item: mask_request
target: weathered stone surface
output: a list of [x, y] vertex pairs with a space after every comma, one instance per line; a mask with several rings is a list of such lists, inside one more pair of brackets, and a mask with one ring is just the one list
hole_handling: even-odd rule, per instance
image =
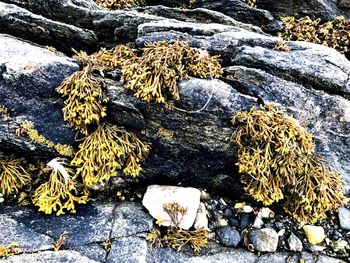
[[112, 244], [110, 252], [107, 259], [107, 263], [123, 263], [146, 262], [146, 258], [148, 251], [148, 247], [147, 242], [144, 238], [132, 237], [127, 237], [123, 238], [117, 239], [111, 243]]
[[104, 204], [94, 203], [79, 207], [76, 215], [70, 214], [58, 216], [54, 215], [47, 215], [37, 212], [36, 208], [10, 206], [0, 211], [0, 215], [4, 215], [24, 225], [33, 231], [51, 237], [55, 242], [64, 231], [68, 231], [68, 237], [65, 243], [67, 247], [78, 247], [86, 244], [90, 244], [96, 242], [102, 242], [109, 239], [112, 228], [113, 214], [114, 204], [108, 203]]
[[239, 0], [226, 0], [222, 1], [214, 0], [197, 0], [194, 6], [208, 9], [218, 11], [239, 21], [246, 23], [248, 23], [259, 26], [265, 25], [273, 21], [274, 19], [273, 17], [268, 11], [247, 6], [243, 1]]
[[220, 243], [228, 247], [236, 247], [240, 241], [241, 239], [241, 237], [238, 231], [234, 228], [228, 226], [224, 226], [217, 229], [216, 230], [216, 235]]
[[[97, 262], [105, 262], [106, 260], [107, 253], [103, 246], [105, 244], [103, 243], [99, 244], [93, 243], [91, 244], [85, 244], [83, 245], [70, 247], [69, 249], [72, 250], [79, 252], [81, 255]], [[65, 248], [65, 245], [63, 245], [61, 250]]]
[[260, 256], [258, 262], [256, 263], [296, 263], [300, 263], [298, 255], [292, 255], [292, 256], [288, 253], [281, 253], [278, 252], [274, 253], [270, 253]]
[[286, 16], [291, 16], [295, 15], [300, 16], [310, 16], [314, 18], [320, 18], [323, 20], [329, 20], [333, 19], [338, 16], [342, 15], [349, 18], [350, 16], [350, 12], [337, 6], [337, 1], [331, 0], [307, 0], [303, 1], [293, 0], [283, 0], [279, 1], [267, 0], [257, 0], [257, 7], [270, 11], [275, 18]]
[[209, 263], [213, 262], [228, 263], [240, 263], [242, 262], [253, 263], [257, 262], [257, 256], [253, 253], [240, 249], [231, 249], [229, 250], [223, 250], [213, 254], [214, 255], [209, 255], [199, 256], [191, 258], [188, 262], [193, 263]]
[[160, 224], [164, 226], [176, 226], [174, 221], [172, 222], [171, 218], [164, 208], [164, 205], [171, 204], [175, 203], [186, 209], [186, 211], [179, 219], [178, 225], [180, 228], [188, 230], [194, 223], [196, 217], [200, 202], [200, 192], [198, 189], [189, 187], [185, 188], [184, 187], [170, 186], [152, 185], [148, 186], [147, 190], [143, 198], [142, 203], [149, 212], [156, 220], [160, 221]]
[[142, 203], [130, 202], [123, 202], [115, 207], [114, 212], [114, 221], [111, 236], [111, 238], [116, 238], [134, 235], [140, 233], [149, 231], [153, 226], [153, 219], [147, 212], [141, 204]]
[[1, 150], [7, 149], [19, 153], [29, 153], [32, 155], [39, 155], [41, 154], [50, 155], [54, 154], [53, 150], [41, 145], [36, 145], [32, 143], [25, 137], [16, 137], [15, 131], [20, 122], [27, 120], [33, 122], [33, 126], [43, 135], [54, 142], [74, 144], [74, 132], [63, 120], [61, 110], [63, 105], [55, 91], [55, 89], [62, 81], [67, 76], [79, 69], [78, 65], [73, 60], [62, 55], [20, 40], [0, 33], [0, 105], [7, 107], [10, 115], [15, 119], [12, 121], [6, 121], [0, 120], [0, 136]]
[[242, 28], [250, 31], [263, 33], [259, 27], [244, 23], [238, 21], [220, 12], [211, 10], [204, 8], [185, 9], [183, 8], [172, 8], [159, 5], [161, 6], [147, 6], [142, 8], [135, 9], [146, 14], [159, 16], [167, 18], [174, 19], [181, 21], [193, 23], [216, 24], [228, 25]]
[[342, 229], [346, 230], [350, 230], [350, 210], [344, 207], [342, 207], [338, 209], [339, 215], [339, 222]]
[[98, 41], [96, 36], [93, 31], [83, 29], [70, 25], [54, 21], [32, 13], [24, 9], [12, 4], [7, 4], [0, 2], [0, 33], [4, 33], [32, 41], [39, 44], [53, 46], [59, 50], [64, 52], [71, 53], [73, 48], [77, 50], [81, 50], [92, 51], [96, 49], [98, 45]]
[[293, 251], [302, 251], [303, 247], [301, 240], [295, 235], [292, 233], [288, 239], [288, 245], [290, 250]]
[[264, 252], [275, 252], [277, 248], [279, 238], [277, 233], [274, 229], [270, 228], [264, 228], [262, 229], [253, 229], [250, 234], [249, 238], [252, 244], [257, 251]]
[[32, 229], [21, 222], [18, 222], [9, 216], [5, 214], [0, 214], [0, 245], [6, 246], [14, 242], [18, 243], [20, 247], [19, 251], [24, 253], [29, 252], [34, 252], [42, 250], [52, 249], [54, 241], [52, 238], [47, 235], [42, 234]]
[[323, 255], [319, 255], [317, 260], [316, 263], [346, 263], [346, 261], [338, 259]]
[[339, 0], [338, 3], [339, 6], [345, 8], [350, 8], [350, 1], [348, 0]]
[[308, 242], [314, 245], [321, 243], [325, 238], [326, 237], [325, 234], [323, 227], [321, 226], [305, 225], [303, 228], [305, 234], [307, 238]]
[[208, 222], [207, 211], [205, 206], [203, 202], [201, 202], [197, 211], [197, 213], [193, 227], [196, 229], [201, 229], [201, 228], [209, 230], [208, 229]]
[[96, 263], [99, 261], [95, 261], [88, 258], [75, 251], [67, 250], [63, 250], [65, 251], [56, 251], [58, 252], [51, 251], [47, 251], [29, 254], [27, 254], [15, 255], [8, 258], [2, 260], [1, 262], [6, 263], [26, 263], [30, 262], [45, 263], [55, 263], [59, 262], [72, 263], [82, 262], [87, 263]]

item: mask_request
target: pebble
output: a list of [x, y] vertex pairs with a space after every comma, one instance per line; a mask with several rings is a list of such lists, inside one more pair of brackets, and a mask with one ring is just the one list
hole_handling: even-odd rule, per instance
[[339, 222], [342, 229], [346, 230], [350, 230], [350, 210], [344, 207], [340, 207], [342, 208], [339, 208], [339, 215], [338, 213], [339, 218]]
[[238, 219], [233, 217], [230, 217], [229, 220], [229, 225], [235, 227], [239, 227], [240, 224]]
[[227, 226], [223, 226], [225, 227], [221, 227], [216, 230], [216, 235], [218, 239], [219, 242], [223, 245], [229, 247], [236, 247], [240, 241], [241, 239], [241, 237], [239, 233], [235, 228]]
[[263, 218], [270, 218], [274, 217], [274, 213], [271, 209], [267, 207], [262, 207], [259, 213], [259, 215]]
[[220, 219], [218, 222], [218, 226], [227, 226], [228, 224], [227, 220], [225, 219]]
[[1, 192], [0, 195], [0, 203], [4, 202], [3, 194]]
[[234, 209], [243, 209], [243, 207], [244, 207], [246, 203], [244, 202], [240, 202], [242, 203], [237, 203], [234, 205]]
[[302, 251], [303, 247], [302, 242], [297, 236], [292, 233], [288, 239], [289, 250], [290, 249], [292, 251]]
[[208, 223], [207, 212], [204, 203], [201, 202], [197, 211], [196, 220], [195, 218], [194, 227], [195, 229], [199, 229], [201, 228], [209, 230], [208, 229]]
[[348, 246], [349, 245], [347, 241], [339, 239], [339, 240], [331, 242], [330, 246], [331, 246], [334, 252], [346, 252], [346, 249]]
[[277, 250], [278, 242], [279, 238], [277, 233], [274, 229], [270, 228], [265, 228], [261, 229], [253, 229], [250, 234], [249, 238], [252, 244], [257, 251], [264, 252], [274, 252]]
[[257, 216], [254, 221], [253, 227], [256, 228], [261, 229], [264, 224], [263, 219], [262, 221], [261, 217]]
[[250, 217], [249, 214], [247, 214], [243, 213], [241, 216], [240, 225], [240, 229], [242, 230], [246, 229], [249, 225], [250, 221]]
[[253, 212], [253, 208], [252, 207], [248, 205], [244, 205], [243, 208], [243, 210], [245, 213], [249, 213]]
[[304, 225], [303, 228], [305, 234], [309, 243], [315, 245], [319, 244], [319, 243], [323, 242], [326, 237], [325, 234], [323, 227], [319, 226], [308, 225]]

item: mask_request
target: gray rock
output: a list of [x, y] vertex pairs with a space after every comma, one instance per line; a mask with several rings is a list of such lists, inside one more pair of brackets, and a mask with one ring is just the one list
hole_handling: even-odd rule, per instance
[[348, 0], [339, 0], [338, 3], [340, 7], [346, 8], [350, 8], [350, 1]]
[[166, 248], [151, 248], [147, 254], [146, 258], [146, 262], [149, 263], [161, 263], [159, 262], [166, 263], [188, 263], [191, 258], [190, 256], [185, 254], [186, 253], [179, 253], [168, 247], [164, 247]]
[[256, 2], [258, 7], [270, 11], [275, 18], [279, 18], [280, 17], [298, 15], [299, 17], [304, 16], [309, 16], [315, 18], [320, 18], [324, 21], [333, 19], [338, 16], [342, 15], [349, 18], [350, 12], [337, 6], [337, 1], [331, 0], [310, 0], [304, 1], [292, 0], [282, 0], [277, 2], [272, 0], [257, 0]]
[[[317, 263], [346, 263], [346, 261], [335, 258], [330, 257], [325, 255], [321, 255], [320, 253], [316, 262]], [[307, 263], [306, 261], [305, 263]]]
[[225, 250], [217, 252], [212, 255], [208, 255], [193, 257], [187, 262], [192, 263], [211, 263], [215, 262], [226, 263], [239, 263], [243, 262], [248, 263], [256, 263], [257, 261], [257, 257], [255, 254], [242, 249], [231, 249], [229, 250]]
[[276, 231], [274, 229], [270, 228], [265, 228], [261, 229], [253, 229], [250, 234], [249, 238], [252, 244], [257, 251], [264, 252], [275, 252], [277, 248], [278, 244], [278, 235]]
[[204, 203], [202, 202], [200, 202], [199, 209], [198, 207], [197, 213], [193, 227], [196, 229], [201, 229], [201, 228], [209, 230], [208, 229], [208, 222], [207, 211]]
[[12, 4], [7, 4], [0, 2], [0, 33], [5, 33], [35, 42], [42, 45], [52, 46], [63, 52], [71, 53], [73, 48], [77, 50], [81, 50], [92, 51], [96, 49], [98, 45], [98, 41], [95, 33], [89, 30], [85, 30], [74, 26], [54, 21], [32, 13], [24, 9]]
[[47, 235], [41, 234], [30, 228], [23, 223], [17, 221], [13, 219], [9, 216], [5, 214], [0, 214], [0, 233], [1, 231], [0, 240], [0, 245], [6, 246], [14, 242], [18, 243], [20, 247], [19, 246], [19, 251], [24, 253], [29, 252], [35, 252], [39, 250], [44, 250], [51, 249], [53, 246], [54, 240]]
[[65, 243], [65, 247], [78, 247], [86, 244], [90, 244], [96, 242], [102, 242], [110, 238], [110, 234], [112, 229], [113, 214], [114, 204], [110, 203], [102, 204], [94, 203], [79, 207], [76, 214], [69, 214], [60, 216], [52, 215], [45, 215], [41, 213], [38, 213], [36, 208], [32, 208], [20, 206], [10, 206], [0, 211], [0, 215], [5, 215], [15, 221], [24, 225], [33, 231], [51, 237], [55, 242], [64, 231], [68, 231], [68, 237]]
[[345, 230], [350, 230], [350, 210], [344, 207], [340, 207], [338, 211], [339, 221], [341, 228]]
[[0, 34], [0, 105], [7, 107], [11, 116], [13, 117], [13, 121], [0, 121], [0, 138], [1, 150], [7, 149], [21, 153], [26, 153], [34, 156], [43, 154], [49, 156], [58, 155], [51, 149], [42, 145], [36, 145], [32, 143], [25, 137], [16, 137], [15, 131], [21, 121], [27, 120], [33, 122], [34, 127], [45, 137], [58, 143], [74, 144], [74, 132], [63, 120], [61, 111], [63, 103], [57, 101], [58, 99], [55, 89], [63, 80], [67, 76], [79, 69], [78, 65], [71, 59], [66, 57], [61, 54], [52, 52], [48, 50], [7, 35]]
[[107, 258], [107, 263], [123, 263], [146, 262], [146, 258], [148, 249], [147, 242], [145, 239], [136, 237], [127, 237], [123, 238], [117, 239], [112, 242], [111, 250]]
[[257, 216], [254, 221], [253, 226], [254, 228], [258, 228], [260, 229], [264, 224], [264, 222], [260, 216]]
[[273, 16], [269, 12], [265, 10], [250, 7], [246, 5], [243, 1], [237, 0], [227, 0], [223, 1], [211, 0], [197, 0], [194, 6], [208, 9], [218, 11], [237, 20], [245, 23], [249, 23], [254, 25], [261, 26], [269, 23], [274, 20]]
[[134, 235], [140, 233], [146, 232], [150, 230], [153, 226], [153, 219], [147, 212], [140, 203], [130, 202], [123, 202], [115, 207], [114, 212], [114, 221], [112, 229], [111, 238], [116, 238]]
[[56, 251], [58, 252], [51, 251], [47, 251], [29, 254], [27, 254], [15, 255], [5, 259], [2, 259], [1, 262], [6, 263], [26, 263], [30, 262], [45, 263], [55, 263], [59, 262], [72, 263], [82, 262], [87, 263], [98, 263], [98, 261], [95, 261], [88, 258], [75, 251], [67, 250], [63, 250], [65, 251]]
[[[80, 246], [76, 246], [70, 247], [70, 250], [73, 250], [79, 252], [81, 255], [97, 262], [105, 262], [107, 253], [103, 246], [103, 242], [102, 244], [91, 243], [93, 244], [85, 244]], [[66, 245], [63, 245], [63, 250], [65, 246]]]
[[288, 245], [290, 250], [293, 251], [302, 251], [303, 247], [301, 240], [295, 235], [292, 233], [288, 239]]
[[239, 232], [234, 228], [227, 226], [217, 228], [215, 232], [218, 239], [221, 244], [228, 247], [236, 247], [240, 241], [241, 240], [241, 236]]
[[260, 256], [258, 262], [256, 263], [296, 263], [300, 263], [298, 255], [291, 255], [288, 253], [275, 252], [274, 254], [270, 253]]
[[[200, 192], [197, 188], [170, 186], [152, 185], [147, 187], [147, 190], [143, 198], [142, 203], [152, 216], [158, 221], [160, 221], [159, 224], [163, 226], [177, 226], [183, 229], [187, 230], [193, 225], [196, 218], [197, 212], [200, 202]], [[186, 209], [184, 213], [180, 214], [179, 213], [178, 222], [173, 222], [170, 216], [164, 208], [164, 205], [172, 204], [175, 203]]]

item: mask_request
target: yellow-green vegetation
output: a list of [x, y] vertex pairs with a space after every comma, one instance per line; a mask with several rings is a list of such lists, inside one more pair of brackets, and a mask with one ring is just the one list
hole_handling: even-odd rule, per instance
[[298, 19], [294, 17], [286, 17], [282, 18], [282, 20], [284, 27], [280, 34], [284, 39], [289, 40], [293, 40], [306, 41], [327, 46], [335, 49], [344, 54], [349, 54], [350, 42], [350, 20], [346, 20], [344, 17], [340, 16], [331, 21], [327, 22], [323, 24], [320, 24], [320, 19], [313, 20], [309, 17], [305, 17]]
[[47, 139], [43, 136], [39, 134], [39, 133], [33, 126], [30, 122], [24, 121], [26, 122], [22, 122], [16, 130], [16, 135], [19, 136], [27, 135], [33, 143], [44, 145], [50, 148], [54, 148], [60, 155], [69, 157], [73, 156], [74, 152], [72, 146], [64, 144], [55, 143]]
[[33, 204], [39, 207], [39, 211], [49, 214], [55, 212], [57, 216], [63, 214], [67, 211], [74, 213], [76, 212], [75, 207], [75, 203], [82, 204], [87, 203], [88, 199], [88, 191], [79, 186], [78, 184], [72, 176], [73, 172], [72, 168], [64, 167], [62, 162], [56, 162], [56, 165], [51, 165], [50, 169], [48, 169], [48, 181], [40, 185], [35, 191], [32, 197]]
[[7, 120], [12, 120], [12, 118], [9, 113], [8, 108], [7, 108], [4, 106], [0, 105], [0, 120], [9, 121]]
[[290, 50], [287, 44], [284, 40], [279, 40], [279, 42], [278, 40], [273, 48], [273, 50], [280, 51], [289, 52]]
[[312, 223], [324, 219], [327, 212], [336, 209], [346, 201], [342, 191], [344, 184], [339, 173], [333, 171], [315, 155], [315, 145], [312, 140], [312, 135], [294, 119], [286, 115], [284, 111], [277, 109], [273, 104], [253, 108], [247, 112], [239, 112], [233, 117], [232, 122], [236, 128], [232, 138], [238, 146], [238, 163], [239, 171], [242, 175], [241, 180], [250, 195], [265, 205], [269, 205], [284, 199], [286, 211], [299, 221], [308, 221]]
[[123, 129], [113, 125], [106, 123], [98, 127], [96, 131], [87, 136], [83, 142], [79, 146], [79, 150], [72, 161], [72, 165], [78, 166], [77, 175], [81, 176], [85, 185], [89, 187], [96, 183], [109, 179], [109, 178], [117, 175], [118, 170], [123, 169], [123, 174], [135, 177], [142, 171], [140, 164], [149, 150], [149, 146], [141, 141], [132, 133], [130, 133]]
[[257, 7], [256, 2], [256, 0], [243, 0], [243, 2], [247, 3], [245, 4], [251, 7], [255, 7], [256, 8]]
[[106, 107], [102, 105], [102, 103], [108, 101], [104, 94], [104, 83], [102, 79], [92, 75], [90, 67], [86, 67], [82, 70], [78, 71], [66, 78], [56, 90], [65, 98], [63, 112], [65, 122], [66, 121], [82, 133], [83, 134], [88, 135], [88, 125], [93, 124], [98, 124], [101, 118], [106, 117]]
[[112, 10], [117, 10], [122, 9], [129, 8], [135, 5], [135, 0], [96, 0], [96, 3], [100, 6], [107, 9]]
[[190, 230], [186, 230], [174, 228], [168, 228], [167, 231], [166, 235], [162, 238], [162, 242], [164, 246], [168, 246], [175, 250], [175, 251], [180, 252], [184, 245], [189, 244], [194, 251], [195, 252], [199, 252], [203, 249], [208, 247], [208, 231], [204, 229]]
[[19, 253], [19, 244], [16, 242], [14, 242], [8, 245], [9, 246], [4, 246], [0, 245], [0, 258], [3, 257], [8, 257]]
[[219, 77], [222, 73], [222, 69], [217, 56], [211, 56], [202, 50], [190, 47], [189, 43], [184, 41], [177, 41], [173, 43], [165, 41], [154, 43], [146, 43], [143, 49], [141, 57], [134, 57], [125, 61], [122, 67], [122, 76], [121, 81], [125, 87], [134, 91], [134, 95], [139, 98], [148, 102], [155, 101], [159, 103], [163, 103], [169, 98], [177, 100], [180, 98], [178, 90], [177, 81], [193, 76], [202, 78]]
[[8, 160], [0, 160], [0, 192], [5, 196], [7, 196], [14, 193], [18, 193], [18, 190], [30, 183], [31, 177], [29, 173], [25, 169], [22, 165], [21, 161], [17, 159], [10, 159]]
[[208, 247], [208, 231], [204, 229], [185, 230], [179, 227], [182, 219], [187, 210], [186, 208], [177, 203], [168, 203], [163, 205], [163, 209], [167, 212], [173, 225], [169, 227], [163, 237], [161, 233], [158, 229], [153, 229], [147, 234], [146, 240], [150, 242], [154, 247], [166, 246], [171, 248], [178, 252], [180, 252], [185, 245], [189, 245], [195, 252], [199, 252], [203, 249]]

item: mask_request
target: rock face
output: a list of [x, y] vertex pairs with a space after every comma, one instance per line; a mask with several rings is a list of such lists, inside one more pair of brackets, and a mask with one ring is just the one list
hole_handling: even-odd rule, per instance
[[264, 228], [262, 229], [253, 229], [249, 236], [249, 238], [253, 246], [257, 251], [264, 252], [275, 252], [277, 248], [278, 244], [278, 240], [279, 238], [277, 233], [274, 229], [268, 228]]

